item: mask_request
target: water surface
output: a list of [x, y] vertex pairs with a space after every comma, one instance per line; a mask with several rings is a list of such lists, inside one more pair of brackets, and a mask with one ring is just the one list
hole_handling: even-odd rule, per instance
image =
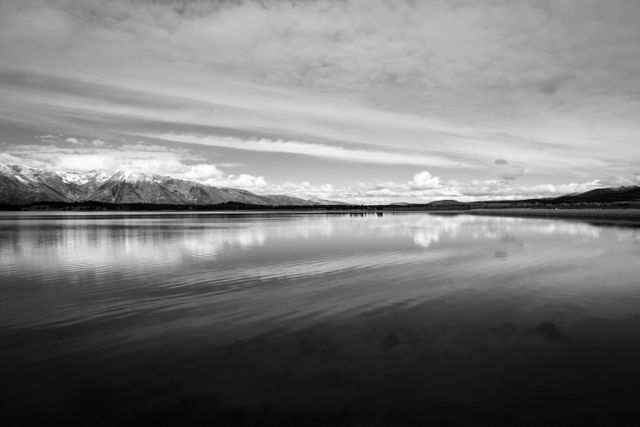
[[327, 425], [522, 424], [528, 425], [631, 424], [639, 420], [640, 378], [640, 229], [630, 226], [601, 226], [579, 221], [458, 215], [400, 214], [371, 215], [280, 213], [145, 214], [5, 213], [0, 215], [0, 403], [13, 425]]

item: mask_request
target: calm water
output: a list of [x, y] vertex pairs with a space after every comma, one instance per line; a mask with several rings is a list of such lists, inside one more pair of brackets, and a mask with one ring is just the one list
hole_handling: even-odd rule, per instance
[[337, 425], [512, 424], [528, 425], [637, 424], [640, 414], [640, 228], [561, 220], [415, 214], [356, 215], [294, 214], [0, 214], [0, 398], [3, 420], [13, 420], [9, 425]]

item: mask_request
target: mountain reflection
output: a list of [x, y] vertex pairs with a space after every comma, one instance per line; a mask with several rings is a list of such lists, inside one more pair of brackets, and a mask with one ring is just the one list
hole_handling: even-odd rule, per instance
[[235, 251], [251, 247], [261, 246], [265, 240], [265, 233], [260, 223], [255, 223], [250, 227], [209, 227], [196, 224], [165, 225], [145, 224], [126, 221], [121, 224], [103, 224], [80, 221], [74, 224], [62, 226], [58, 222], [41, 227], [16, 227], [13, 231], [17, 237], [0, 245], [1, 264], [35, 267], [45, 270], [72, 268], [117, 267], [122, 266], [132, 267], [137, 266], [142, 268], [148, 266], [177, 264], [183, 261], [185, 257], [201, 257], [215, 259], [226, 251]]
[[[423, 401], [492, 408], [495, 392], [503, 390], [512, 407], [529, 400], [534, 411], [552, 389], [538, 387], [558, 383], [558, 372], [586, 379], [595, 371], [599, 378], [611, 378], [611, 354], [615, 354], [617, 384], [634, 386], [638, 376], [629, 381], [640, 355], [638, 332], [640, 234], [636, 228], [606, 227], [577, 221], [459, 215], [397, 214], [370, 215], [273, 213], [243, 214], [0, 215], [0, 375], [9, 386], [1, 398], [24, 417], [34, 407], [42, 407], [42, 425], [94, 425], [95, 414], [110, 414], [106, 425], [162, 425], [167, 407], [179, 425], [185, 415], [201, 413], [219, 419], [195, 425], [300, 425], [296, 413], [311, 414], [319, 406], [359, 408], [363, 414], [380, 407], [383, 425], [398, 425], [394, 414], [386, 414], [389, 402], [410, 398], [413, 414], [427, 419], [432, 410]], [[86, 422], [48, 422], [65, 419], [80, 407], [87, 410]], [[294, 410], [284, 424], [280, 416], [283, 402]], [[566, 390], [574, 393], [576, 383], [566, 379]], [[238, 412], [247, 418], [231, 424]], [[579, 388], [599, 385], [585, 380]], [[514, 389], [531, 396], [511, 396]], [[138, 415], [151, 417], [141, 424]], [[591, 394], [598, 403], [602, 394]]]
[[233, 257], [243, 251], [251, 251], [266, 245], [276, 251], [286, 251], [305, 242], [313, 241], [314, 247], [320, 252], [343, 245], [350, 246], [346, 241], [366, 243], [372, 251], [393, 241], [403, 252], [411, 249], [404, 243], [412, 242], [414, 247], [425, 249], [451, 245], [455, 241], [468, 247], [483, 246], [488, 240], [504, 246], [494, 251], [504, 258], [505, 254], [525, 250], [527, 240], [535, 241], [540, 236], [564, 236], [597, 239], [605, 232], [604, 237], [620, 241], [629, 240], [637, 243], [640, 239], [638, 230], [619, 228], [603, 228], [582, 222], [539, 220], [526, 218], [486, 217], [465, 215], [395, 214], [375, 215], [175, 215], [140, 217], [58, 219], [43, 217], [28, 221], [7, 217], [2, 218], [2, 235], [9, 237], [0, 240], [0, 267], [25, 268], [47, 271], [72, 269], [117, 269], [122, 267], [142, 269], [181, 264], [199, 259], [211, 261]]

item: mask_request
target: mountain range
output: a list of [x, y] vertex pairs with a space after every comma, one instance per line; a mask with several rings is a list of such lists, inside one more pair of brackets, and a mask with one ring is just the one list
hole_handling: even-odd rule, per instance
[[120, 204], [208, 205], [231, 203], [265, 206], [316, 206], [340, 203], [317, 199], [309, 200], [283, 195], [258, 195], [245, 190], [212, 186], [193, 181], [178, 179], [169, 176], [149, 175], [136, 172], [119, 171], [111, 173], [97, 171], [83, 172], [62, 172], [16, 165], [0, 164], [0, 204], [11, 205], [23, 205], [45, 201], [70, 203], [87, 201]]
[[[315, 198], [305, 199], [283, 195], [258, 195], [245, 190], [206, 185], [199, 182], [158, 175], [149, 175], [137, 172], [121, 171], [107, 173], [98, 171], [82, 172], [62, 172], [0, 163], [0, 206], [19, 206], [47, 202], [60, 204], [93, 202], [112, 205], [206, 206], [227, 204], [260, 208], [279, 207], [283, 206], [312, 207], [330, 206], [334, 208], [349, 208], [349, 204]], [[640, 186], [626, 186], [622, 187], [600, 188], [581, 193], [571, 194], [551, 198], [462, 202], [454, 200], [442, 200], [424, 204], [402, 203], [376, 206], [380, 208], [393, 209], [459, 210], [490, 208], [537, 207], [640, 207]]]

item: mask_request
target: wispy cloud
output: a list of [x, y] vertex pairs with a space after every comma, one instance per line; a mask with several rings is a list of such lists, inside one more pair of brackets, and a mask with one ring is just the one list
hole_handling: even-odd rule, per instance
[[[95, 155], [93, 141], [117, 141], [117, 147], [132, 147], [143, 133], [166, 151], [192, 146], [209, 147], [200, 164], [215, 164], [214, 156], [225, 156], [220, 162], [245, 165], [248, 176], [268, 176], [272, 183], [304, 182], [312, 166], [316, 176], [332, 167], [335, 188], [345, 188], [364, 177], [404, 183], [408, 169], [425, 170], [442, 182], [500, 181], [503, 189], [516, 182], [534, 194], [537, 185], [565, 182], [591, 182], [634, 173], [640, 161], [640, 25], [640, 2], [628, 0], [604, 3], [600, 0], [528, 1], [517, 2], [340, 0], [294, 2], [284, 1], [192, 1], [7, 0], [0, 2], [0, 143], [3, 156], [15, 155], [14, 148], [32, 144], [38, 134], [64, 134], [79, 141], [67, 161]], [[306, 167], [282, 168], [283, 157], [297, 154]], [[170, 163], [157, 164], [159, 174], [172, 172]], [[494, 159], [508, 159], [508, 164], [495, 164]]]
[[176, 142], [251, 151], [294, 154], [317, 157], [329, 158], [341, 161], [396, 165], [397, 164], [427, 166], [450, 167], [454, 166], [475, 167], [477, 166], [454, 161], [434, 155], [426, 155], [418, 153], [402, 153], [385, 151], [359, 150], [327, 145], [295, 141], [260, 139], [243, 139], [228, 137], [202, 136], [185, 134], [147, 134], [141, 133], [136, 136]]

